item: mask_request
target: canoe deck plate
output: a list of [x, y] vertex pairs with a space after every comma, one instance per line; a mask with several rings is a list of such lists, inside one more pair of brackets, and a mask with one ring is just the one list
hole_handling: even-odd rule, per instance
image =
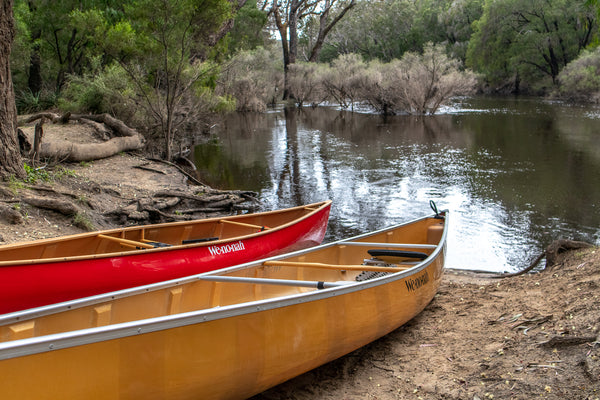
[[[367, 271], [363, 271], [354, 279], [358, 282], [360, 282], [368, 280], [385, 276], [389, 274], [388, 272]], [[363, 265], [369, 266], [392, 267], [398, 267], [394, 264], [390, 264], [376, 258], [369, 259], [364, 259], [362, 266]]]

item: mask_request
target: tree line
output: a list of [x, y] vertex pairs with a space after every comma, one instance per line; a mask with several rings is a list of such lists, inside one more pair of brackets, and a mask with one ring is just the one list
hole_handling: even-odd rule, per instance
[[476, 90], [503, 93], [551, 94], [568, 98], [591, 100], [599, 98], [598, 4], [596, 0], [264, 0], [63, 0], [52, 2], [37, 0], [1, 0], [4, 14], [2, 39], [5, 59], [10, 55], [12, 91], [20, 114], [52, 108], [73, 112], [108, 113], [143, 131], [163, 157], [171, 160], [174, 150], [188, 132], [201, 132], [211, 126], [217, 113], [235, 110], [263, 111], [267, 105], [285, 99], [296, 105], [334, 102], [350, 109], [359, 102], [381, 113], [430, 114], [451, 97]]

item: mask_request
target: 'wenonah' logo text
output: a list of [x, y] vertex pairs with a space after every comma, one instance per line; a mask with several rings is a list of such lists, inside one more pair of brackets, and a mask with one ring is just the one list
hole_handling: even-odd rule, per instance
[[212, 246], [208, 247], [209, 251], [210, 251], [211, 255], [220, 255], [238, 251], [245, 250], [245, 247], [242, 241], [238, 241], [237, 243], [228, 244], [226, 245], [216, 246]]

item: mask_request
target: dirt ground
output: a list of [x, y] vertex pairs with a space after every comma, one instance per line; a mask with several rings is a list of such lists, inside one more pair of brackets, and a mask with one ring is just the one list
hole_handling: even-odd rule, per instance
[[[599, 341], [600, 315], [600, 248], [594, 248], [565, 252], [553, 267], [542, 272], [498, 279], [462, 271], [447, 271], [438, 294], [423, 312], [404, 326], [375, 342], [332, 362], [255, 396], [252, 400], [289, 399], [480, 399], [600, 399], [600, 345]], [[65, 192], [85, 203], [96, 229], [115, 226], [101, 216], [112, 209], [124, 206], [157, 190], [182, 188], [188, 186], [186, 177], [174, 167], [130, 154], [122, 154], [88, 163], [64, 165], [68, 173], [49, 182], [42, 182], [17, 188], [6, 185], [0, 200], [18, 210], [24, 218], [15, 225], [0, 216], [0, 244], [76, 233], [84, 231], [71, 217], [20, 203], [17, 198], [34, 193], [39, 197], [46, 185], [56, 192]], [[71, 136], [63, 127], [53, 134]]]

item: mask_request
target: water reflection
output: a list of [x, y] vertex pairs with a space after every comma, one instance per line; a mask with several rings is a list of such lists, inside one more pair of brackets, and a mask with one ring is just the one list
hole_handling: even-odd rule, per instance
[[428, 205], [430, 200], [451, 211], [448, 267], [512, 272], [526, 266], [553, 239], [563, 237], [594, 242], [600, 241], [600, 173], [599, 113], [594, 109], [527, 100], [468, 99], [458, 107], [448, 109], [446, 114], [426, 118], [399, 116], [385, 119], [379, 116], [344, 112], [327, 108], [276, 111], [265, 114], [234, 114], [219, 128], [218, 140], [196, 147], [197, 165], [204, 175], [203, 179], [214, 186], [258, 191], [266, 209], [282, 208], [329, 198], [334, 200], [326, 242], [408, 220], [430, 213]]

